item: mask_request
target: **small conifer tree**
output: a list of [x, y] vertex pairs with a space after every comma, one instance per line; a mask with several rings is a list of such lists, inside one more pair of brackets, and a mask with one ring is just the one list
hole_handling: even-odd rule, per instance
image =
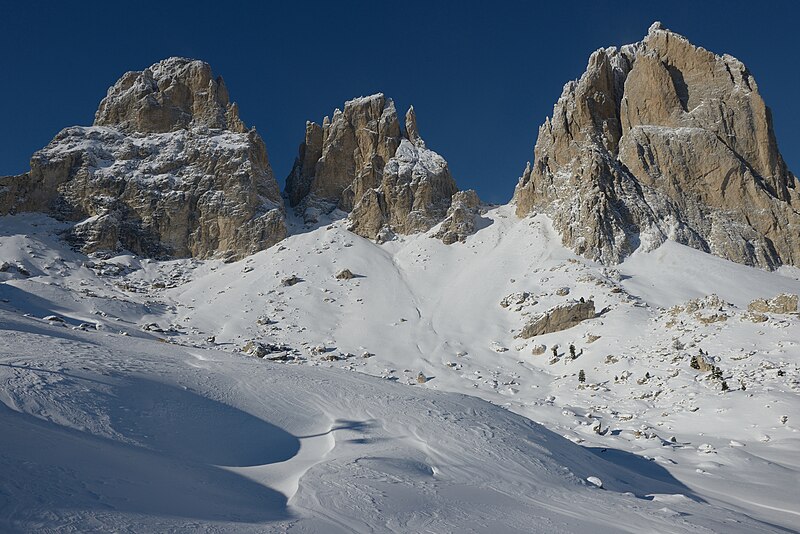
[[570, 343], [569, 348], [570, 358], [574, 360], [575, 358], [576, 360], [576, 350], [574, 345]]
[[582, 368], [579, 372], [578, 377], [579, 382], [581, 383], [585, 383], [586, 379], [584, 370]]
[[721, 386], [722, 391], [728, 391], [729, 389], [727, 382], [723, 380]]

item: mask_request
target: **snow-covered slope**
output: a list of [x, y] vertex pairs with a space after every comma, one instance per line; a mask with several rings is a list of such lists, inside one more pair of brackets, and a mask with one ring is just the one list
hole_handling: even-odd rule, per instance
[[[0, 366], [4, 424], [17, 430], [3, 434], [2, 516], [10, 528], [97, 528], [136, 523], [158, 531], [185, 525], [290, 526], [301, 531], [637, 531], [698, 531], [737, 532], [793, 530], [800, 520], [796, 492], [800, 485], [798, 367], [800, 352], [797, 314], [766, 314], [756, 323], [746, 307], [753, 298], [800, 292], [796, 271], [769, 273], [731, 263], [670, 242], [650, 253], [635, 254], [617, 269], [604, 268], [564, 249], [546, 217], [519, 219], [505, 205], [483, 215], [477, 234], [450, 246], [421, 234], [378, 245], [346, 231], [344, 220], [311, 229], [296, 223], [294, 235], [273, 247], [237, 263], [186, 260], [158, 263], [129, 256], [90, 260], [65, 248], [53, 235], [59, 223], [36, 216], [4, 217], [0, 222], [0, 261], [10, 265], [0, 276], [0, 310], [4, 341]], [[599, 315], [570, 329], [525, 340], [516, 337], [528, 318], [568, 299], [593, 299]], [[722, 371], [726, 385], [689, 365], [701, 348]], [[257, 345], [276, 364], [238, 352]], [[166, 505], [149, 483], [164, 480], [163, 495], [178, 495]], [[585, 485], [589, 475], [603, 479], [605, 491]], [[343, 268], [357, 275], [346, 281], [334, 277]], [[23, 491], [19, 477], [38, 481]], [[55, 313], [68, 325], [41, 319]]]
[[[753, 531], [769, 529], [740, 515], [719, 512], [701, 502], [665, 472], [647, 478], [620, 467], [519, 416], [475, 398], [409, 387], [353, 373], [274, 364], [220, 351], [204, 351], [100, 333], [74, 331], [2, 312], [2, 398], [0, 447], [0, 526], [4, 530], [84, 531], [166, 531], [201, 528], [263, 531], [264, 526], [292, 532], [460, 531], [547, 532], [688, 531], [736, 526]], [[584, 481], [588, 475], [602, 478], [605, 492]]]

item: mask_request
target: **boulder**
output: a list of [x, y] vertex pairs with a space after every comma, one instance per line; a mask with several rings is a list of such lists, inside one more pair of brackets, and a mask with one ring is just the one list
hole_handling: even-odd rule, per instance
[[335, 278], [338, 280], [349, 280], [354, 278], [356, 276], [348, 269], [343, 269], [336, 273]]
[[516, 337], [527, 339], [536, 336], [564, 330], [573, 327], [585, 320], [595, 317], [595, 306], [592, 300], [584, 301], [571, 301], [554, 307], [531, 318]]
[[282, 279], [281, 284], [281, 286], [286, 287], [290, 287], [299, 283], [303, 281], [301, 278], [294, 274]]

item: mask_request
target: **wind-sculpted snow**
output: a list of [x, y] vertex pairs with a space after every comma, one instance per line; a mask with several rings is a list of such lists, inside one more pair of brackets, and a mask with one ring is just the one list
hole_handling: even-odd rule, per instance
[[[408, 531], [597, 532], [747, 532], [792, 530], [799, 512], [795, 503], [798, 394], [798, 316], [785, 306], [747, 309], [753, 300], [800, 293], [798, 273], [788, 267], [774, 274], [736, 264], [672, 242], [633, 256], [615, 270], [588, 261], [563, 248], [547, 216], [518, 220], [509, 205], [482, 213], [483, 224], [474, 234], [448, 245], [431, 238], [439, 228], [379, 245], [348, 232], [342, 219], [294, 234], [273, 248], [236, 263], [193, 260], [155, 261], [134, 256], [90, 257], [64, 247], [57, 235], [67, 224], [31, 214], [0, 218], [0, 302], [0, 395], [0, 427], [13, 430], [0, 435], [0, 530], [112, 530], [163, 531], [172, 529], [328, 532]], [[524, 340], [516, 337], [533, 316], [580, 297], [595, 302], [596, 314], [573, 327]], [[691, 365], [702, 354], [702, 370]], [[355, 276], [336, 278], [346, 268]]]
[[[79, 332], [70, 340], [58, 337], [58, 326], [32, 327], [37, 321], [1, 313], [0, 380], [2, 391], [0, 450], [0, 527], [13, 530], [102, 531], [132, 529], [141, 532], [179, 529], [258, 531], [264, 528], [308, 532], [499, 530], [506, 532], [618, 532], [619, 514], [626, 513], [625, 528], [683, 532], [701, 528], [719, 529], [732, 520], [752, 532], [768, 530], [744, 516], [713, 510], [662, 469], [644, 477], [604, 459], [523, 418], [474, 398], [417, 389], [343, 371], [274, 365], [240, 355], [176, 347], [155, 342]], [[668, 505], [643, 498], [643, 493], [687, 493]], [[588, 475], [601, 477], [605, 492], [583, 482]], [[292, 492], [283, 482], [294, 475], [300, 482]]]

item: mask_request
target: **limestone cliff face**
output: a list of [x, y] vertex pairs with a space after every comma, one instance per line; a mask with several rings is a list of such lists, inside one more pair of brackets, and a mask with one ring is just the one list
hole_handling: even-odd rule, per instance
[[515, 191], [518, 216], [538, 211], [550, 214], [566, 245], [590, 258], [614, 264], [638, 248], [653, 249], [669, 238], [733, 261], [771, 269], [783, 264], [800, 264], [800, 204], [795, 177], [788, 170], [778, 150], [770, 114], [749, 71], [735, 57], [714, 55], [655, 23], [641, 42], [619, 48], [601, 49], [592, 54], [583, 77], [566, 85], [550, 119], [540, 128], [532, 165], [527, 167]]
[[285, 237], [286, 232], [279, 189], [272, 173], [264, 143], [255, 130], [247, 131], [238, 117], [235, 105], [230, 104], [222, 78], [214, 78], [207, 63], [172, 57], [140, 72], [127, 73], [109, 90], [96, 115], [95, 127], [67, 127], [46, 147], [32, 155], [30, 172], [20, 176], [0, 178], [0, 214], [24, 211], [39, 211], [76, 223], [68, 237], [86, 252], [128, 250], [141, 255], [160, 258], [187, 257], [236, 259], [268, 247]]
[[307, 122], [305, 142], [301, 146], [299, 155], [287, 180], [286, 193], [291, 205], [302, 211], [306, 220], [313, 221], [321, 214], [337, 208], [350, 213], [350, 230], [368, 238], [383, 239], [394, 233], [408, 234], [428, 230], [444, 218], [457, 187], [443, 158], [427, 148], [419, 133], [413, 108], [409, 109], [405, 119], [406, 128], [403, 132], [393, 101], [380, 94], [347, 101], [343, 111], [335, 110], [332, 119], [325, 118], [321, 125]]
[[101, 102], [95, 116], [94, 126], [111, 126], [126, 132], [161, 133], [201, 126], [246, 134], [247, 129], [238, 117], [238, 107], [229, 101], [229, 95], [223, 79], [214, 76], [210, 66], [204, 62], [185, 58], [171, 57], [141, 71], [128, 72], [109, 89], [106, 97]]

